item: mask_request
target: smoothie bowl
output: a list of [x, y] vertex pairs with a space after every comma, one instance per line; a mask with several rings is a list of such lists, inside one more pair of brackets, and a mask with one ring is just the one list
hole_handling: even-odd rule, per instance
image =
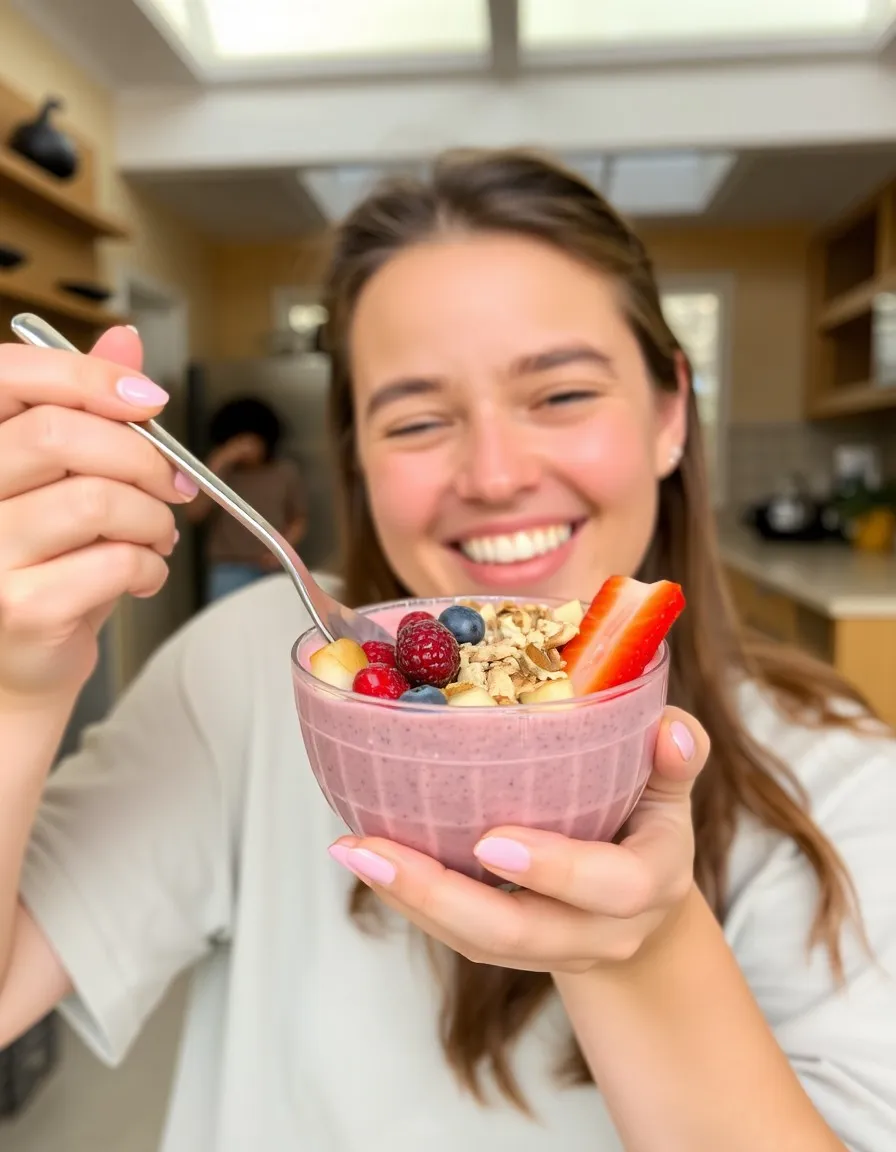
[[[428, 854], [450, 868], [491, 884], [502, 882], [480, 866], [471, 851], [483, 834], [500, 825], [531, 826], [583, 840], [612, 840], [630, 813], [650, 774], [657, 731], [666, 699], [669, 653], [663, 636], [681, 607], [647, 611], [653, 623], [645, 630], [644, 613], [626, 626], [627, 655], [617, 623], [601, 640], [591, 625], [600, 594], [586, 614], [578, 603], [512, 604], [503, 597], [399, 601], [362, 609], [397, 639], [397, 652], [371, 651], [369, 656], [346, 640], [328, 646], [315, 628], [302, 635], [293, 646], [292, 665], [297, 714], [313, 771], [327, 802], [355, 835], [384, 837]], [[599, 682], [594, 659], [602, 660], [607, 687], [583, 692], [581, 686]], [[454, 629], [452, 642], [441, 635], [439, 617]], [[632, 636], [640, 646], [632, 664]], [[639, 673], [618, 683], [629, 668]], [[411, 612], [418, 618], [400, 629]]]

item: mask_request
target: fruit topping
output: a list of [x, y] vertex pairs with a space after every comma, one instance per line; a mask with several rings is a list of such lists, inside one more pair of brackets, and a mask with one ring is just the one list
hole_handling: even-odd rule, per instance
[[409, 703], [443, 705], [447, 704], [446, 694], [440, 689], [428, 684], [423, 684], [409, 689], [400, 696], [400, 701]]
[[442, 624], [432, 618], [413, 622], [400, 630], [397, 641], [397, 667], [413, 685], [425, 684], [442, 687], [451, 682], [457, 674], [460, 664], [458, 644], [451, 632]]
[[408, 690], [409, 686], [406, 680], [397, 669], [383, 664], [372, 664], [358, 671], [354, 679], [352, 687], [355, 693], [377, 698], [396, 700], [403, 696]]
[[611, 688], [635, 680], [643, 674], [673, 623], [686, 605], [680, 585], [665, 580], [647, 584], [628, 577], [615, 576], [608, 579], [598, 592], [583, 618], [578, 635], [562, 649], [567, 673], [579, 696]]
[[312, 655], [309, 660], [310, 670], [315, 677], [332, 686], [348, 691], [352, 689], [356, 674], [367, 666], [368, 659], [361, 647], [352, 640], [342, 638], [327, 644]]
[[455, 690], [448, 692], [448, 705], [455, 707], [479, 707], [498, 706], [498, 701], [486, 689], [470, 684], [460, 684], [452, 686]]
[[535, 688], [527, 692], [523, 692], [519, 698], [520, 703], [527, 705], [538, 704], [571, 699], [577, 694], [571, 680], [567, 679], [557, 679], [542, 682]]
[[483, 640], [485, 633], [485, 622], [481, 614], [471, 607], [460, 605], [453, 605], [442, 611], [438, 619], [452, 633], [459, 644], [476, 644]]
[[422, 610], [418, 610], [407, 613], [400, 621], [397, 631], [398, 634], [406, 627], [414, 623], [426, 620], [433, 620], [434, 618], [431, 613]]
[[379, 641], [368, 641], [361, 646], [370, 664], [383, 664], [389, 667], [396, 667], [396, 653], [394, 645]]

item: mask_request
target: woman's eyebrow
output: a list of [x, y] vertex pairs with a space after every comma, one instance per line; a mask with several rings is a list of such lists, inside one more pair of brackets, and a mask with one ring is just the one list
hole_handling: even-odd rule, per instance
[[421, 378], [398, 379], [385, 385], [376, 391], [370, 399], [367, 406], [366, 416], [369, 420], [374, 414], [389, 404], [408, 397], [430, 394], [441, 390], [441, 384], [435, 379]]

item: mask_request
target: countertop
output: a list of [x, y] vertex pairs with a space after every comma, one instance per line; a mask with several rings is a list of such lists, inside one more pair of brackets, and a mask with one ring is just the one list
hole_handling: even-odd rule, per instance
[[718, 525], [721, 556], [725, 565], [802, 604], [832, 619], [896, 619], [896, 554], [881, 555], [861, 552], [839, 543], [789, 543], [767, 542], [745, 527], [723, 516]]

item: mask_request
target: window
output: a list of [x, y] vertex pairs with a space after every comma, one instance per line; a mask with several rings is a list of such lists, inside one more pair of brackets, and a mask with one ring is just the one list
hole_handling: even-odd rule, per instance
[[725, 489], [724, 456], [727, 428], [727, 321], [730, 308], [730, 285], [724, 277], [665, 281], [661, 287], [661, 301], [666, 319], [688, 356], [693, 370], [693, 383], [705, 445], [711, 497], [716, 507], [724, 502]]

